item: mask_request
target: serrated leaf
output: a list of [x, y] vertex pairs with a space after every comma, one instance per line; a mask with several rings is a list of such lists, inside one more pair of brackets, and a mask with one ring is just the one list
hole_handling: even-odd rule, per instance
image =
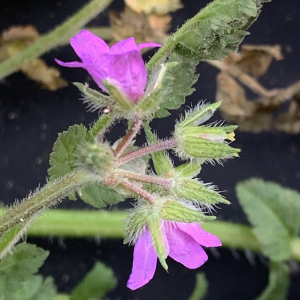
[[173, 77], [173, 81], [172, 88], [168, 93], [168, 97], [165, 97], [164, 101], [160, 103], [160, 108], [155, 114], [155, 118], [163, 117], [167, 116], [166, 110], [172, 109], [170, 110], [178, 109], [181, 105], [185, 103], [185, 97], [193, 93], [195, 89], [192, 87], [198, 79], [199, 75], [194, 73], [198, 62], [197, 60], [186, 58], [183, 59], [179, 54], [173, 53], [169, 56], [168, 62], [175, 62], [179, 63], [167, 72], [169, 76]]
[[38, 275], [37, 275], [26, 281], [20, 285], [20, 288], [14, 296], [13, 300], [53, 300], [53, 299], [56, 295], [56, 288], [54, 284], [54, 280], [50, 277], [49, 277], [44, 280], [42, 276]]
[[176, 40], [179, 42], [174, 50], [184, 56], [197, 58], [199, 60], [221, 60], [230, 53], [237, 50], [238, 46], [247, 34], [247, 30], [251, 24], [255, 21], [260, 11], [263, 1], [257, 0], [226, 0], [215, 0], [203, 9], [187, 23], [183, 30], [176, 33]]
[[289, 285], [289, 281], [288, 268], [284, 263], [280, 262], [280, 263], [271, 261], [270, 263], [269, 276], [269, 281], [267, 286], [260, 296], [255, 300], [284, 300], [286, 299]]
[[102, 263], [97, 262], [92, 269], [85, 277], [82, 282], [77, 285], [70, 296], [70, 300], [100, 300], [107, 293], [115, 288], [117, 284], [117, 280], [113, 273], [113, 271]]
[[293, 237], [297, 236], [300, 226], [299, 214], [300, 212], [300, 197], [299, 193], [290, 189], [284, 188], [278, 184], [257, 179], [252, 179], [238, 184], [236, 189], [239, 201], [247, 215], [250, 222], [254, 227], [253, 230], [262, 246], [263, 253], [275, 261], [285, 260], [290, 258], [291, 252], [290, 242]]
[[108, 187], [107, 187], [100, 183], [96, 184], [95, 184], [88, 186], [79, 192], [79, 195], [82, 200], [87, 203], [94, 207], [99, 208], [104, 207], [108, 205], [116, 204], [120, 202], [125, 200], [125, 199], [123, 195]]
[[[48, 173], [50, 177], [50, 180], [53, 180], [63, 176], [71, 172], [74, 168], [74, 162], [76, 158], [76, 154], [78, 153], [78, 146], [86, 141], [92, 141], [93, 139], [92, 135], [90, 134], [85, 126], [81, 124], [82, 125], [78, 125], [70, 126], [67, 131], [58, 134], [58, 138], [54, 144], [53, 151], [50, 155], [50, 161], [49, 159], [50, 168], [48, 169]], [[75, 192], [69, 195], [70, 200], [76, 200]]]
[[204, 273], [199, 273], [197, 274], [196, 275], [196, 281], [194, 289], [192, 295], [190, 296], [188, 300], [202, 300], [205, 296], [207, 292], [208, 288], [208, 282]]
[[31, 278], [33, 274], [37, 272], [42, 265], [49, 254], [49, 252], [30, 244], [26, 244], [22, 243], [17, 245], [12, 253], [3, 258], [0, 262], [0, 300], [2, 296], [5, 299], [13, 299], [14, 293], [18, 291], [21, 284]]

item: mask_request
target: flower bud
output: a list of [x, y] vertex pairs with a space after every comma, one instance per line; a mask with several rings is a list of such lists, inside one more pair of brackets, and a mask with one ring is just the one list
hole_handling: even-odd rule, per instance
[[207, 216], [200, 211], [196, 209], [192, 206], [182, 202], [169, 200], [166, 200], [162, 206], [162, 208], [159, 213], [159, 215], [162, 219], [170, 221], [175, 221], [179, 222], [190, 223], [208, 221], [212, 221], [216, 219], [216, 217], [214, 216]]
[[87, 143], [81, 146], [77, 160], [77, 164], [82, 167], [94, 173], [95, 173], [101, 177], [105, 177], [109, 176], [111, 172], [117, 165], [117, 160], [113, 153], [108, 144], [100, 143]]
[[217, 192], [210, 187], [206, 185], [195, 179], [180, 177], [175, 179], [175, 185], [173, 191], [177, 197], [182, 198], [188, 199], [194, 202], [201, 204], [215, 205], [219, 203], [230, 204], [230, 202], [228, 201]]
[[234, 135], [233, 130], [237, 128], [237, 126], [211, 127], [197, 126], [199, 127], [190, 126], [182, 127], [179, 123], [175, 129], [174, 136], [177, 142], [177, 148], [176, 150], [179, 157], [183, 159], [191, 159], [195, 158], [201, 161], [210, 160], [217, 160], [234, 157], [238, 157], [239, 149], [231, 147], [224, 140], [234, 140]]

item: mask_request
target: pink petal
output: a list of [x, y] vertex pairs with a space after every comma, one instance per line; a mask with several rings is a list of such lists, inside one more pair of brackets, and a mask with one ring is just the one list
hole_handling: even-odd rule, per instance
[[137, 48], [139, 51], [144, 48], [153, 47], [159, 47], [163, 46], [161, 44], [153, 43], [141, 43], [143, 44], [139, 44], [137, 47]]
[[183, 265], [188, 268], [193, 269], [197, 268], [204, 264], [207, 261], [208, 257], [207, 255], [200, 245], [189, 235], [179, 229], [175, 227], [171, 230], [167, 232], [167, 235], [170, 249], [169, 256]]
[[111, 47], [111, 52], [114, 54], [120, 54], [131, 51], [137, 51], [138, 49], [137, 45], [136, 45], [134, 37], [130, 37], [130, 38], [121, 41], [115, 44]]
[[182, 231], [188, 234], [189, 235], [197, 242], [201, 245], [207, 247], [215, 247], [222, 246], [220, 239], [216, 236], [202, 229], [200, 225], [197, 223], [186, 223], [176, 222], [177, 227]]
[[93, 62], [95, 57], [99, 57], [103, 54], [108, 54], [110, 53], [110, 49], [108, 45], [102, 39], [90, 32], [86, 30], [82, 30], [70, 40], [71, 45], [76, 53], [81, 59], [83, 63], [89, 63]]
[[149, 282], [153, 278], [156, 268], [157, 260], [157, 256], [155, 252], [149, 230], [146, 230], [145, 234], [142, 235], [138, 240], [134, 248], [134, 252], [133, 265], [131, 274], [127, 283], [127, 287], [131, 289], [131, 290], [135, 290], [141, 287]]
[[75, 62], [77, 61], [71, 62], [63, 62], [57, 59], [55, 59], [56, 63], [57, 63], [62, 66], [67, 67], [74, 68], [83, 67], [83, 63], [81, 62]]
[[141, 54], [137, 51], [132, 51], [125, 54], [118, 55], [114, 55], [111, 64], [110, 73], [110, 77], [117, 80], [121, 85], [128, 96], [137, 103], [138, 98], [144, 95], [144, 90], [146, 85], [147, 79], [147, 74], [145, 66]]

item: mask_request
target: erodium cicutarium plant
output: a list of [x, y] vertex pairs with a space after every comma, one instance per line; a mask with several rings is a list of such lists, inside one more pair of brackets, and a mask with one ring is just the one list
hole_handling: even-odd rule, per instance
[[[200, 101], [179, 117], [169, 137], [162, 139], [152, 128], [152, 120], [165, 118], [185, 103], [186, 97], [194, 91], [193, 87], [197, 80], [196, 67], [200, 61], [221, 59], [236, 49], [260, 10], [261, 4], [259, 0], [245, 2], [216, 0], [188, 21], [167, 40], [165, 44], [145, 43], [137, 45], [133, 36], [110, 46], [100, 38], [87, 30], [81, 31], [71, 38], [71, 45], [78, 56], [78, 61], [66, 62], [56, 59], [59, 66], [85, 69], [97, 85], [97, 89], [93, 89], [87, 84], [77, 82], [73, 83], [80, 91], [89, 111], [99, 111], [99, 116], [89, 129], [83, 125], [74, 125], [59, 135], [50, 157], [49, 180], [45, 186], [36, 190], [0, 217], [0, 258], [9, 253], [34, 219], [48, 208], [58, 204], [63, 198], [80, 199], [96, 208], [116, 204], [128, 198], [134, 198], [133, 207], [129, 210], [125, 224], [125, 244], [134, 245], [132, 270], [127, 285], [133, 291], [145, 285], [153, 278], [158, 260], [164, 269], [168, 271], [167, 256], [190, 269], [200, 268], [209, 259], [203, 247], [219, 247], [222, 243], [217, 236], [203, 229], [203, 223], [214, 221], [215, 206], [230, 204], [214, 185], [205, 183], [198, 176], [204, 163], [213, 165], [227, 159], [238, 157], [240, 150], [231, 146], [237, 126], [210, 120], [221, 103]], [[120, 120], [128, 125], [127, 132], [123, 137], [107, 139], [107, 131]], [[146, 47], [157, 53], [145, 65], [141, 52]], [[136, 134], [145, 134], [146, 143], [141, 146], [136, 144]], [[176, 155], [180, 163], [174, 166], [173, 159]]]

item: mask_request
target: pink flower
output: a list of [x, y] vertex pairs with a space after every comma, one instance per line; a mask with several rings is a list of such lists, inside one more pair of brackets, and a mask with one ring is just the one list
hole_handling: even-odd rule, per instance
[[117, 43], [110, 48], [102, 39], [86, 30], [82, 30], [75, 36], [71, 39], [70, 43], [77, 55], [81, 58], [82, 62], [63, 62], [56, 59], [56, 62], [62, 66], [74, 68], [81, 67], [87, 70], [97, 84], [102, 90], [107, 91], [102, 83], [102, 80], [107, 79], [131, 100], [137, 103], [138, 99], [143, 97], [147, 79], [147, 74], [145, 66], [140, 50], [146, 47], [160, 47], [161, 45], [154, 43], [145, 43], [137, 46], [133, 37], [130, 38]]
[[[162, 225], [162, 232], [164, 239], [164, 245], [167, 253], [166, 254], [186, 267], [192, 269], [196, 269], [202, 265], [207, 261], [208, 257], [201, 245], [207, 247], [216, 247], [222, 245], [219, 238], [202, 229], [198, 223], [187, 223], [164, 221]], [[155, 271], [158, 257], [155, 251], [149, 229], [146, 226], [146, 230], [143, 235], [139, 237], [134, 249], [134, 254], [132, 272], [126, 286], [132, 290], [136, 290], [149, 282], [153, 278]]]

